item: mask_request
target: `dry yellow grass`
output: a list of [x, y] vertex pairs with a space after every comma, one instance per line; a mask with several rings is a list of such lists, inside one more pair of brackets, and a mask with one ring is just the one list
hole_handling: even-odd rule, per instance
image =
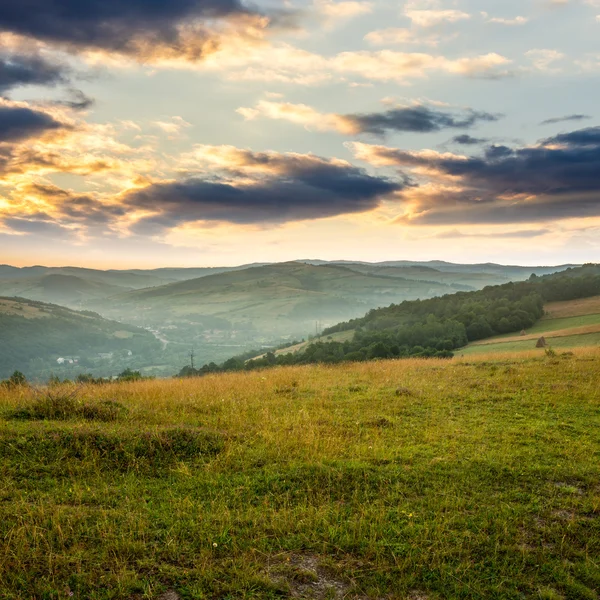
[[553, 319], [587, 315], [590, 314], [600, 314], [600, 296], [567, 301], [550, 303], [545, 306], [546, 315], [543, 319]]
[[551, 356], [539, 351], [444, 360], [417, 359], [319, 366], [315, 365], [206, 376], [198, 379], [144, 381], [77, 388], [77, 402], [99, 405], [107, 399], [123, 407], [123, 415], [112, 421], [93, 420], [80, 410], [59, 418], [34, 416], [26, 411], [37, 400], [71, 392], [74, 386], [35, 389], [0, 387], [0, 576], [1, 600], [159, 600], [164, 592], [186, 600], [276, 600], [297, 598], [363, 600], [587, 599], [597, 600], [600, 581], [600, 487], [600, 387], [600, 350], [585, 349]]
[[48, 318], [50, 315], [39, 308], [26, 303], [19, 302], [4, 298], [0, 299], [0, 313], [14, 315], [19, 315], [28, 318]]
[[[600, 332], [600, 324], [569, 328], [555, 331], [551, 331], [543, 334], [546, 339], [572, 336], [577, 335], [581, 335]], [[503, 343], [507, 343], [519, 341], [526, 341], [539, 339], [541, 335], [539, 332], [534, 334], [518, 335], [507, 337], [502, 337], [501, 340]], [[494, 345], [499, 342], [499, 338], [491, 338], [471, 343], [470, 346], [477, 346]]]

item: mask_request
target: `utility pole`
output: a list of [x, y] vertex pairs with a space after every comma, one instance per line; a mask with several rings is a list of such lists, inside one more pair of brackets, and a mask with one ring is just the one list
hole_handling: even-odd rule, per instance
[[191, 368], [194, 369], [194, 350], [192, 346], [191, 355], [190, 353], [191, 364]]

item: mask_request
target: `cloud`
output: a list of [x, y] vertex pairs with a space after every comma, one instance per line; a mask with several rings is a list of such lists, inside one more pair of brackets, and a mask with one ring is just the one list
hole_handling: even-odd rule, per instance
[[446, 129], [464, 129], [472, 127], [481, 121], [488, 122], [497, 121], [500, 116], [489, 113], [470, 109], [458, 116], [449, 112], [436, 109], [422, 105], [401, 107], [388, 110], [384, 112], [376, 113], [350, 114], [342, 117], [351, 124], [356, 132], [383, 135], [388, 131], [396, 131], [422, 133], [437, 132]]
[[255, 108], [241, 108], [236, 110], [247, 119], [254, 119], [260, 116], [273, 119], [288, 121], [321, 131], [333, 130], [346, 135], [369, 134], [380, 136], [393, 131], [399, 132], [430, 133], [452, 128], [465, 129], [472, 127], [481, 121], [486, 122], [497, 121], [501, 116], [470, 109], [458, 114], [421, 104], [396, 107], [380, 112], [347, 114], [321, 113], [309, 106], [302, 104], [283, 103], [260, 101]]
[[35, 54], [20, 54], [15, 52], [5, 51], [0, 54], [0, 94], [5, 94], [18, 87], [32, 85], [54, 86], [68, 82], [70, 71], [66, 65], [56, 61], [52, 61]]
[[600, 216], [600, 126], [557, 135], [543, 140], [538, 145], [518, 148], [502, 146], [487, 146], [481, 155], [472, 157], [429, 151], [416, 152], [354, 142], [349, 145], [356, 157], [377, 166], [392, 166], [411, 169], [414, 176], [421, 176], [421, 186], [404, 190], [402, 194], [407, 206], [406, 213], [398, 218], [401, 222], [418, 224], [499, 223], [541, 222], [559, 219]]
[[524, 53], [531, 61], [536, 70], [548, 72], [558, 72], [560, 69], [554, 66], [554, 63], [563, 59], [564, 58], [564, 54], [556, 50], [550, 49], [534, 49]]
[[[469, 20], [472, 16], [462, 11], [456, 10], [428, 10], [405, 8], [404, 13], [415, 25], [426, 28], [433, 27], [442, 23], [454, 23], [463, 20]], [[413, 3], [408, 3], [408, 7]]]
[[529, 22], [529, 18], [521, 16], [518, 16], [513, 18], [505, 18], [497, 17], [489, 18], [486, 22], [495, 24], [499, 24], [507, 26], [519, 26], [524, 25]]
[[365, 35], [363, 39], [370, 44], [375, 46], [400, 45], [405, 44], [416, 45], [437, 46], [446, 39], [436, 33], [425, 34], [421, 31], [407, 28], [388, 28], [372, 31]]
[[42, 220], [34, 218], [8, 217], [1, 220], [0, 222], [4, 227], [13, 232], [23, 234], [33, 234], [37, 236], [41, 236], [56, 239], [64, 238], [65, 234], [69, 234], [69, 229], [61, 224], [53, 221]]
[[347, 134], [357, 133], [351, 122], [345, 120], [343, 116], [332, 113], [322, 113], [307, 105], [281, 102], [275, 102], [260, 100], [254, 108], [246, 107], [241, 107], [235, 110], [247, 120], [253, 120], [260, 116], [275, 120], [284, 120], [316, 130], [321, 131], [327, 131], [332, 130]]
[[467, 134], [462, 134], [452, 138], [451, 142], [461, 145], [476, 145], [486, 143], [488, 140], [485, 138], [476, 138], [471, 136]]
[[0, 143], [12, 142], [16, 142], [31, 138], [38, 137], [48, 132], [56, 131], [65, 128], [65, 124], [58, 121], [51, 115], [40, 110], [35, 110], [26, 106], [14, 103], [0, 102]]
[[60, 106], [64, 106], [73, 110], [82, 111], [86, 110], [95, 104], [95, 100], [80, 90], [72, 88], [68, 90], [71, 97], [67, 100], [58, 100], [53, 103]]
[[573, 121], [579, 121], [593, 118], [591, 116], [580, 114], [574, 114], [572, 115], [568, 115], [566, 116], [547, 119], [541, 122], [540, 125], [557, 124], [557, 123]]
[[349, 20], [365, 14], [371, 13], [374, 5], [370, 2], [363, 2], [355, 0], [347, 0], [336, 2], [329, 0], [315, 0], [314, 4], [316, 9], [325, 19], [325, 27], [330, 30]]
[[507, 67], [512, 61], [500, 55], [494, 53], [473, 57], [466, 57], [458, 59], [449, 59], [443, 56], [437, 56], [421, 53], [407, 53], [388, 50], [382, 50], [377, 52], [360, 51], [356, 52], [344, 52], [337, 55], [332, 61], [333, 68], [341, 72], [359, 75], [367, 79], [385, 81], [393, 81], [404, 82], [411, 78], [424, 78], [429, 71], [446, 72], [476, 78], [488, 78], [492, 79], [511, 76], [512, 72]]
[[152, 124], [161, 130], [165, 133], [172, 137], [176, 137], [180, 135], [184, 129], [191, 127], [191, 124], [179, 116], [173, 116], [168, 120], [164, 120], [156, 121]]
[[64, 238], [70, 236], [82, 238], [91, 233], [101, 236], [111, 232], [116, 224], [125, 217], [126, 211], [122, 206], [101, 201], [96, 195], [79, 193], [60, 188], [52, 184], [38, 183], [26, 183], [16, 187], [12, 192], [8, 210], [4, 209], [0, 215], [0, 224], [8, 231], [19, 234], [32, 234], [55, 238]]
[[124, 194], [120, 202], [129, 209], [153, 213], [140, 219], [134, 227], [135, 232], [155, 234], [188, 222], [216, 221], [240, 224], [274, 224], [309, 219], [316, 219], [369, 211], [376, 208], [384, 198], [394, 195], [409, 184], [404, 178], [394, 180], [370, 175], [365, 171], [344, 161], [300, 154], [267, 152], [257, 153], [228, 146], [199, 146], [189, 158], [191, 163], [208, 166], [207, 171], [182, 180], [161, 182]]
[[90, 52], [99, 57], [104, 54], [130, 57], [135, 60], [183, 59], [194, 63], [215, 51], [224, 37], [236, 30], [238, 36], [253, 26], [263, 29], [269, 25], [269, 18], [237, 0], [129, 0], [93, 0], [86, 2], [71, 0], [56, 0], [32, 4], [28, 2], [0, 2], [0, 31], [24, 40], [33, 41], [71, 52]]
[[487, 231], [485, 232], [465, 233], [455, 229], [439, 233], [435, 237], [439, 239], [451, 239], [491, 237], [496, 238], [516, 238], [529, 239], [543, 236], [552, 233], [551, 229], [542, 228], [540, 229], [533, 229], [497, 232], [491, 233]]

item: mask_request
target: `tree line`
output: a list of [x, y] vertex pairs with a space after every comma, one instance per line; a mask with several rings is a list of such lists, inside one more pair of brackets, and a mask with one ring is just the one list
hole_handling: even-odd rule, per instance
[[540, 277], [533, 275], [526, 281], [487, 287], [478, 291], [462, 292], [429, 299], [408, 301], [369, 311], [364, 317], [340, 323], [323, 331], [324, 338], [345, 331], [354, 331], [353, 339], [343, 342], [331, 340], [321, 341], [308, 345], [302, 352], [283, 354], [268, 352], [255, 359], [241, 356], [231, 358], [220, 365], [209, 363], [198, 369], [186, 367], [180, 371], [179, 376], [196, 376], [210, 373], [257, 369], [279, 365], [291, 365], [411, 357], [451, 358], [456, 350], [471, 342], [502, 334], [518, 332], [529, 329], [543, 316], [545, 302], [569, 300], [600, 295], [600, 265], [589, 264], [554, 274]]

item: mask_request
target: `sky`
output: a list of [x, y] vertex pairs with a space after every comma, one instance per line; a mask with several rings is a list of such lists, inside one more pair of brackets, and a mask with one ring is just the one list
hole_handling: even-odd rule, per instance
[[600, 262], [600, 0], [314, 0], [245, 2], [241, 0], [19, 0], [0, 0], [0, 262], [20, 266], [37, 264], [113, 268], [232, 265], [300, 259], [395, 260], [435, 260], [537, 265]]

